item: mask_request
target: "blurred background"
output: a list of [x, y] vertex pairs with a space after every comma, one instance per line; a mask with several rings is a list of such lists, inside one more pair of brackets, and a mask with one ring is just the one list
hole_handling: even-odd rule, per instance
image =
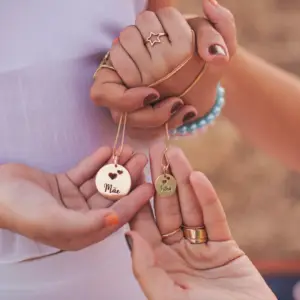
[[[251, 147], [227, 121], [221, 118], [209, 132], [199, 138], [188, 138], [183, 141], [173, 141], [183, 148], [196, 168], [204, 172], [211, 180], [216, 188], [224, 206], [235, 238], [243, 250], [247, 253], [267, 279], [271, 286], [278, 294], [279, 300], [300, 299], [292, 296], [292, 289], [296, 289], [295, 285], [300, 278], [300, 174], [288, 170], [282, 165], [258, 150]], [[300, 75], [300, 0], [220, 0], [219, 3], [229, 8], [235, 16], [238, 30], [239, 42], [244, 47], [263, 58], [295, 74]], [[201, 14], [201, 0], [177, 0], [178, 7], [182, 12], [187, 13]]]

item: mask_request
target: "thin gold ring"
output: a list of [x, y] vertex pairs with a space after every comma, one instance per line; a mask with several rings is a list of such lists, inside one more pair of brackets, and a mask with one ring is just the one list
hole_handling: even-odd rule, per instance
[[145, 44], [149, 43], [152, 48], [155, 44], [157, 44], [161, 43], [161, 37], [166, 36], [167, 36], [167, 34], [162, 32], [161, 33], [157, 33], [151, 32], [150, 33], [146, 40]]
[[182, 230], [182, 229], [180, 226], [179, 228], [169, 233], [163, 234], [161, 235], [163, 239], [167, 238], [174, 235]]
[[198, 227], [194, 227], [182, 226], [183, 234], [185, 239], [189, 241], [192, 244], [203, 244], [208, 242], [208, 237], [207, 232], [204, 226]]
[[105, 55], [103, 59], [100, 63], [93, 76], [94, 81], [95, 80], [98, 72], [103, 68], [112, 69], [110, 70], [116, 71], [114, 67], [110, 64], [109, 63], [110, 52], [106, 52], [108, 53]]

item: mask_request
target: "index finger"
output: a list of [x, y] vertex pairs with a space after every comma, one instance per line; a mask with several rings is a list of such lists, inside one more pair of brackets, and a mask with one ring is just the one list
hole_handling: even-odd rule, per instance
[[231, 239], [231, 235], [230, 231], [224, 210], [220, 201], [211, 183], [202, 173], [198, 172], [192, 172], [190, 177], [190, 181], [196, 196], [202, 208], [204, 225], [207, 231], [209, 241], [227, 241]]
[[145, 87], [127, 88], [122, 81], [122, 80], [117, 73], [110, 69], [106, 69], [104, 68], [99, 71], [95, 80], [91, 88], [90, 95], [93, 102], [97, 105], [107, 107], [107, 108], [123, 112], [131, 112], [141, 108], [159, 99], [159, 93], [153, 88]]

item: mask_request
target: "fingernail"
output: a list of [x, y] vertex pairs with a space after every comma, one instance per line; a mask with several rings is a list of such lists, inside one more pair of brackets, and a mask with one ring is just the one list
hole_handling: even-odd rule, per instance
[[183, 118], [183, 123], [187, 122], [194, 118], [196, 116], [195, 112], [190, 112], [186, 114]]
[[178, 102], [174, 103], [171, 109], [171, 115], [175, 114], [176, 112], [180, 110], [180, 108], [184, 107], [183, 106], [183, 103], [181, 102]]
[[209, 53], [212, 55], [218, 55], [225, 56], [227, 55], [226, 52], [222, 46], [215, 44], [216, 45], [211, 45], [209, 48]]
[[209, 0], [212, 5], [217, 6], [220, 4], [215, 0]]
[[118, 216], [114, 213], [112, 213], [108, 215], [105, 218], [105, 225], [108, 226], [114, 226], [119, 224], [119, 220]]
[[132, 247], [133, 243], [131, 236], [129, 234], [125, 234], [125, 239], [128, 247], [130, 251], [132, 251]]
[[159, 98], [157, 94], [149, 94], [144, 100], [144, 106], [147, 106], [158, 100]]

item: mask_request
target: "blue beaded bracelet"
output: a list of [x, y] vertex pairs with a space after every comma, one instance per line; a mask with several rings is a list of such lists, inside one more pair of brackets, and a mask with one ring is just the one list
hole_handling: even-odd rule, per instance
[[211, 124], [215, 121], [215, 120], [220, 114], [225, 103], [225, 97], [224, 99], [225, 91], [224, 89], [219, 83], [217, 87], [216, 99], [215, 103], [211, 109], [207, 114], [200, 118], [190, 123], [181, 126], [175, 129], [170, 131], [171, 136], [172, 135], [186, 135], [191, 134], [200, 129], [202, 129]]

